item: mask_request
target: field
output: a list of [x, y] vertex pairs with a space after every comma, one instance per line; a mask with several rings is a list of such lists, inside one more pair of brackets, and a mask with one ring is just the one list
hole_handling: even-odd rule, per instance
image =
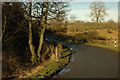
[[[59, 31], [56, 31], [55, 36], [56, 36], [55, 38], [61, 41], [72, 43], [86, 44], [86, 43], [90, 45], [93, 45], [93, 43], [95, 47], [95, 45], [97, 46], [98, 44], [98, 46], [102, 45], [101, 47], [105, 46], [103, 47], [106, 48], [106, 47], [111, 49], [112, 48], [113, 50], [117, 50], [115, 49], [118, 48], [118, 27], [117, 23], [102, 23], [98, 25], [94, 23], [94, 24], [89, 22], [85, 22], [83, 23], [79, 22], [76, 22], [69, 24], [66, 29], [66, 31], [64, 26], [63, 29], [61, 27]], [[116, 44], [116, 48], [115, 45], [115, 38], [117, 43]], [[54, 30], [53, 27], [52, 30]]]

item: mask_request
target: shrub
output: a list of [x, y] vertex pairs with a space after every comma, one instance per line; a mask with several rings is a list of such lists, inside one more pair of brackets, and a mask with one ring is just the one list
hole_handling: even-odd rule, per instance
[[105, 40], [107, 39], [103, 36], [95, 36], [97, 37], [93, 37], [93, 39], [98, 40]]
[[88, 37], [89, 41], [91, 39], [93, 39], [98, 36], [98, 32], [94, 31], [95, 32], [92, 31], [88, 33]]
[[111, 30], [107, 30], [107, 33], [113, 33], [113, 31]]

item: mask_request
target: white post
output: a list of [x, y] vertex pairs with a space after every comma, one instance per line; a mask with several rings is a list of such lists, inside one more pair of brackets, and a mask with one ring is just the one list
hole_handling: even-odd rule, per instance
[[116, 48], [116, 43], [117, 43], [115, 38], [114, 45]]

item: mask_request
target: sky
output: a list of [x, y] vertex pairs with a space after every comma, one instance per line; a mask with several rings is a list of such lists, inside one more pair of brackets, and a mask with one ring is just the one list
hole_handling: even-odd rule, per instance
[[[90, 10], [91, 11], [89, 7], [91, 3], [91, 2], [95, 1], [93, 2], [99, 1], [103, 1], [107, 9], [107, 11], [106, 11], [108, 15], [108, 16], [105, 17], [105, 21], [112, 19], [113, 20], [116, 22], [118, 22], [118, 4], [119, 0], [48, 0], [51, 1], [59, 1], [57, 2], [61, 1], [59, 2], [63, 1], [70, 2], [70, 8], [71, 10], [67, 16], [69, 20], [70, 15], [73, 15], [77, 17], [76, 20], [91, 21], [90, 16], [89, 18], [90, 14]], [[3, 2], [5, 1], [14, 2], [18, 0], [0, 0], [0, 1], [4, 1]], [[41, 1], [47, 1], [45, 0], [37, 0], [38, 2]], [[25, 2], [30, 0], [22, 0], [20, 1], [25, 1]], [[36, 0], [32, 0], [34, 1]]]
[[[76, 16], [76, 20], [90, 21], [91, 21], [90, 16], [89, 18], [91, 9], [89, 7], [91, 3], [92, 2], [70, 2], [70, 7], [71, 11], [69, 12], [68, 17], [70, 17], [72, 15]], [[114, 20], [116, 23], [118, 20], [118, 2], [104, 2], [105, 5], [107, 9], [106, 13], [107, 11], [108, 16], [105, 17], [105, 21], [113, 19], [111, 20]]]

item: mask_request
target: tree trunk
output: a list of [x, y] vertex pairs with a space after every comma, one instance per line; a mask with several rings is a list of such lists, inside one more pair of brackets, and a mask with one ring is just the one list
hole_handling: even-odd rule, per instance
[[0, 40], [1, 40], [5, 31], [6, 27], [6, 15], [4, 18], [4, 22], [2, 32], [0, 36]]
[[44, 38], [44, 34], [45, 30], [44, 28], [42, 29], [41, 30], [40, 35], [39, 44], [37, 52], [37, 54], [40, 60], [40, 63], [42, 61], [41, 58], [41, 54], [40, 54], [42, 47]]
[[34, 47], [32, 41], [32, 24], [31, 11], [32, 3], [30, 1], [30, 5], [29, 8], [30, 6], [29, 11], [29, 37], [28, 35], [29, 39], [28, 43], [29, 43], [30, 50], [32, 57], [31, 55], [31, 60], [33, 64], [37, 63], [37, 56], [36, 56]]
[[6, 26], [6, 15], [4, 18], [4, 23], [3, 27], [2, 34], [4, 34]]
[[[45, 32], [45, 27], [44, 27], [41, 29], [41, 32], [40, 32], [39, 46], [38, 46], [37, 55], [38, 55], [38, 57], [40, 57], [40, 52], [41, 52], [42, 46], [43, 45], [43, 40], [44, 40], [44, 32]], [[44, 25], [43, 25], [44, 26]]]
[[98, 15], [96, 18], [96, 23], [100, 22], [99, 21], [98, 19], [99, 19]]
[[37, 63], [37, 56], [36, 56], [34, 47], [32, 41], [32, 24], [30, 20], [29, 25], [29, 44], [31, 55], [32, 55], [31, 60], [33, 64]]
[[[45, 13], [44, 12], [42, 12], [43, 16], [41, 20], [41, 26], [40, 27], [42, 27], [42, 29], [41, 28], [40, 39], [39, 39], [39, 46], [38, 46], [37, 54], [39, 58], [41, 58], [41, 55], [40, 52], [41, 52], [42, 46], [43, 45], [43, 40], [44, 40], [44, 33], [47, 25], [47, 15], [48, 15], [48, 2], [46, 2], [46, 10]], [[42, 11], [43, 11], [43, 10]]]

